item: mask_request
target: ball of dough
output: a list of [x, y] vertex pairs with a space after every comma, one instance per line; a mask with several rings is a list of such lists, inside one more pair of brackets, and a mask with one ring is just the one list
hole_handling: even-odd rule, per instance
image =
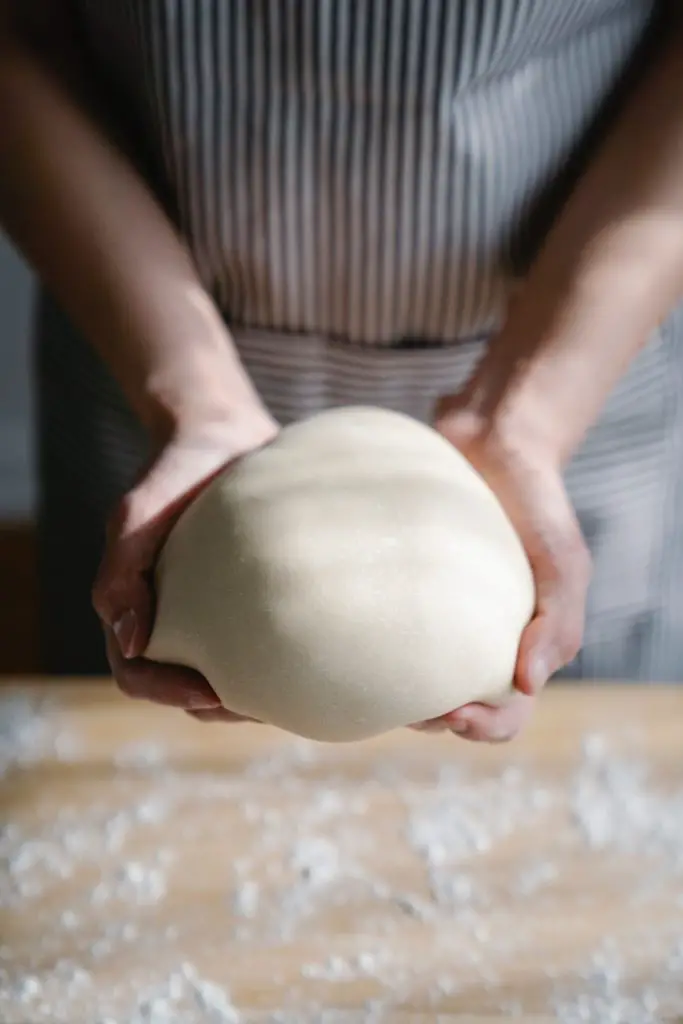
[[534, 609], [532, 573], [518, 537], [494, 494], [461, 454], [434, 430], [401, 414], [373, 408], [350, 407], [325, 412], [283, 429], [275, 441], [217, 477], [184, 512], [169, 537], [156, 568], [157, 616], [146, 656], [195, 668], [206, 677], [227, 708], [314, 740], [355, 741], [444, 714], [470, 701], [497, 702], [509, 692], [521, 633]]

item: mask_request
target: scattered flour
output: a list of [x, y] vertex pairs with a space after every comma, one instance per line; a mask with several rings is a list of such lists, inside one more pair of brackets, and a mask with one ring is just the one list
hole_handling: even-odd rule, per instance
[[[392, 1011], [421, 999], [436, 1021], [440, 1005], [485, 992], [492, 1008], [514, 1019], [526, 1008], [503, 993], [506, 968], [536, 940], [528, 933], [524, 911], [529, 899], [550, 900], [577, 857], [627, 864], [635, 857], [651, 859], [653, 883], [628, 891], [634, 914], [643, 913], [643, 942], [650, 942], [657, 983], [644, 985], [628, 973], [632, 950], [617, 940], [603, 941], [584, 964], [569, 971], [547, 967], [547, 1007], [561, 1024], [656, 1024], [667, 1013], [683, 1013], [683, 914], [677, 935], [648, 923], [647, 902], [678, 888], [683, 912], [683, 784], [668, 791], [650, 776], [647, 763], [614, 752], [602, 736], [588, 736], [569, 783], [536, 778], [530, 768], [511, 767], [492, 777], [471, 776], [448, 763], [426, 784], [416, 785], [406, 764], [382, 759], [368, 778], [351, 779], [328, 750], [301, 740], [251, 764], [242, 778], [215, 772], [184, 773], [173, 766], [165, 745], [153, 742], [122, 747], [113, 759], [112, 804], [60, 808], [50, 817], [28, 826], [10, 816], [0, 831], [0, 910], [40, 915], [41, 900], [67, 881], [75, 894], [73, 905], [35, 919], [35, 962], [16, 967], [11, 946], [0, 946], [0, 1019], [7, 1024], [70, 1024], [81, 1019], [98, 1024], [232, 1024], [359, 1020], [354, 1016], [307, 1003], [306, 985], [340, 993], [352, 981], [370, 986], [363, 1021], [391, 1019]], [[314, 933], [319, 916], [332, 909], [352, 921], [343, 949], [327, 950], [300, 965], [300, 978], [279, 1013], [251, 1016], [237, 1010], [226, 984], [207, 980], [186, 958], [203, 954], [184, 945], [183, 923], [160, 929], [150, 923], [174, 892], [173, 871], [199, 838], [226, 848], [225, 939], [258, 957], [258, 949]], [[46, 761], [68, 762], [79, 759], [78, 737], [55, 734], [51, 709], [9, 694], [0, 703], [0, 772], [18, 772]], [[403, 835], [378, 836], [369, 814], [378, 790], [400, 803], [406, 815]], [[412, 963], [399, 942], [407, 919], [434, 932], [433, 964]], [[220, 806], [237, 809], [251, 842], [248, 856], [231, 864]], [[139, 966], [122, 985], [102, 986], [98, 966], [127, 951]], [[425, 884], [417, 892], [405, 887], [401, 864], [413, 863], [408, 876], [416, 879], [415, 862], [423, 867]], [[200, 838], [182, 808], [206, 806]], [[59, 960], [64, 934], [83, 959]], [[531, 835], [538, 837], [538, 857], [526, 859]], [[172, 819], [178, 840], [170, 850], [166, 825]], [[507, 851], [493, 874], [486, 866]]]
[[648, 985], [634, 991], [634, 985], [629, 982], [629, 968], [620, 954], [618, 942], [606, 940], [602, 947], [594, 952], [587, 967], [580, 974], [580, 991], [566, 998], [556, 997], [554, 1009], [560, 1024], [582, 1024], [587, 1021], [596, 1024], [662, 1024], [663, 1018], [671, 1020], [671, 1008], [680, 1013], [682, 996], [680, 966], [672, 958], [663, 966], [661, 979], [657, 989]]
[[614, 756], [603, 736], [585, 737], [582, 763], [573, 780], [570, 805], [574, 821], [586, 845], [592, 849], [642, 855], [664, 855], [672, 865], [683, 868], [683, 787], [673, 794], [662, 793], [650, 782], [648, 765], [637, 759]]
[[50, 704], [47, 700], [39, 701], [31, 699], [19, 690], [14, 691], [7, 689], [0, 695], [0, 777], [4, 777], [7, 773], [40, 762], [50, 755], [65, 761], [78, 750], [77, 739], [65, 733], [55, 733], [50, 722]]

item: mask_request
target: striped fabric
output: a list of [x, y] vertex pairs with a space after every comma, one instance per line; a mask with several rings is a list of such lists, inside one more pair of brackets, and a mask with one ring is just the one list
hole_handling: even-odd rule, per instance
[[513, 242], [541, 189], [556, 177], [623, 69], [653, 9], [650, 0], [119, 0], [80, 0], [91, 50], [131, 101], [126, 109], [157, 158], [206, 285], [215, 293], [232, 324], [326, 336], [369, 345], [458, 340], [491, 331], [499, 321], [512, 274]]
[[[372, 402], [428, 419], [437, 397], [461, 385], [504, 314], [505, 305], [579, 167], [591, 127], [630, 63], [657, 7], [656, 0], [117, 0], [71, 0], [104, 87], [127, 118], [144, 166], [190, 243], [203, 280], [223, 309], [257, 388], [282, 423], [331, 405]], [[680, 357], [683, 315], [678, 315], [658, 333], [611, 398], [605, 414], [568, 471], [568, 484], [595, 559], [586, 646], [571, 675], [665, 679], [683, 678], [683, 543], [675, 524], [683, 496], [683, 361]], [[60, 579], [50, 603], [52, 668], [93, 672], [100, 647], [88, 606], [87, 583], [95, 569], [106, 511], [134, 477], [143, 459], [144, 442], [109, 377], [57, 310], [46, 301], [41, 314], [39, 361], [45, 579]], [[73, 549], [86, 553], [74, 577]]]

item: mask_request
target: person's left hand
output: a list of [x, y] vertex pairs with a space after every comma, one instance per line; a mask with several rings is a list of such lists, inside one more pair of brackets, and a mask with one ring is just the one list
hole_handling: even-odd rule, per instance
[[496, 707], [475, 703], [464, 706], [441, 718], [414, 727], [426, 731], [448, 729], [468, 739], [492, 742], [509, 740], [515, 736], [530, 717], [536, 696], [551, 676], [575, 657], [582, 643], [586, 596], [590, 578], [590, 558], [562, 479], [559, 463], [537, 440], [506, 437], [478, 421], [458, 395], [443, 399], [436, 410], [435, 427], [461, 451], [494, 491], [522, 540], [534, 574], [537, 598], [535, 612], [521, 638], [514, 680], [514, 691], [503, 705]]

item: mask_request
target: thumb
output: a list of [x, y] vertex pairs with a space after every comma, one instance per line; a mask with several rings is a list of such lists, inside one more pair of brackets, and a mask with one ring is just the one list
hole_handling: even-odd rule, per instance
[[125, 658], [139, 657], [147, 646], [153, 620], [153, 596], [149, 577], [164, 542], [178, 516], [202, 487], [224, 467], [226, 460], [225, 453], [211, 452], [193, 452], [191, 457], [171, 446], [164, 450], [145, 476], [123, 499], [108, 524], [105, 552], [93, 589], [93, 604], [102, 621], [113, 630]]
[[572, 519], [567, 521], [561, 537], [555, 538], [553, 542], [529, 553], [536, 586], [536, 606], [534, 615], [522, 636], [518, 656], [516, 672], [516, 687], [528, 696], [537, 693], [555, 672], [573, 660], [580, 649], [583, 636], [586, 601], [591, 572], [590, 556], [573, 514]]

